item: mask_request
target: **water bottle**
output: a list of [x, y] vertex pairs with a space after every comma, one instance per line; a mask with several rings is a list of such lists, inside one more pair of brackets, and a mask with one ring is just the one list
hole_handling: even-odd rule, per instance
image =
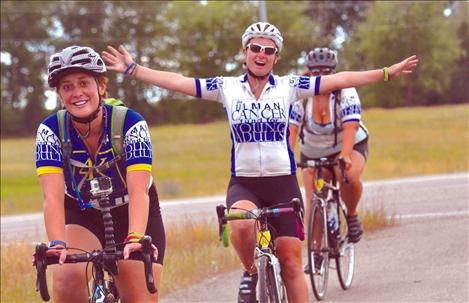
[[329, 222], [332, 234], [333, 233], [335, 233], [337, 231], [338, 227], [338, 220], [337, 211], [337, 207], [335, 203], [330, 203], [329, 206], [329, 212], [328, 214], [329, 218]]

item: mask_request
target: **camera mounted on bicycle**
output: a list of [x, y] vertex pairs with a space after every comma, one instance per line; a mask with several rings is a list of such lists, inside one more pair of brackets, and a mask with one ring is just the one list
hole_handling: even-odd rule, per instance
[[101, 198], [107, 196], [111, 194], [113, 190], [112, 185], [111, 178], [110, 178], [106, 176], [102, 176], [104, 177], [99, 177], [95, 178], [90, 181], [90, 192], [93, 198]]

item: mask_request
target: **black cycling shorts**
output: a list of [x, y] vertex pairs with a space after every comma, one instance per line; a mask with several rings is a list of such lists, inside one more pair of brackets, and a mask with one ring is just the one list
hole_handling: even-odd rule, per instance
[[[90, 208], [82, 210], [78, 207], [78, 201], [65, 195], [65, 224], [74, 224], [82, 226], [92, 232], [99, 240], [103, 248], [105, 247], [104, 226], [101, 210]], [[155, 263], [163, 264], [166, 244], [165, 237], [165, 233], [155, 183], [149, 188], [149, 197], [150, 201], [147, 228], [144, 234], [152, 236], [152, 243], [158, 248], [158, 257]], [[128, 204], [127, 204], [110, 209], [114, 225], [114, 235], [115, 243], [122, 243], [128, 234], [128, 226], [129, 222], [128, 215]]]
[[[238, 177], [232, 176], [229, 182], [226, 201], [228, 209], [236, 202], [242, 200], [248, 200], [252, 202], [259, 208], [272, 206], [279, 203], [288, 203], [294, 198], [299, 198], [302, 202], [302, 195], [295, 175], [288, 175], [284, 176], [264, 177]], [[270, 218], [272, 236], [289, 236], [299, 238], [298, 231], [297, 231], [295, 214], [292, 213], [283, 215], [277, 218]]]
[[[365, 160], [366, 161], [368, 157], [368, 137], [360, 142], [355, 144], [353, 148], [353, 150], [355, 150], [362, 154]], [[319, 160], [319, 158], [311, 158], [301, 153], [300, 156], [300, 162], [303, 163], [309, 160]], [[340, 152], [329, 155], [323, 157], [326, 158], [331, 159], [335, 159], [340, 153]]]

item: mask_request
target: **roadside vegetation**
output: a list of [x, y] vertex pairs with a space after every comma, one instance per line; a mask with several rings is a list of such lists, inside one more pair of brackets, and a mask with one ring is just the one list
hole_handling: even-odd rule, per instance
[[[363, 178], [366, 181], [417, 175], [425, 175], [468, 171], [469, 113], [469, 104], [446, 106], [402, 108], [389, 110], [379, 109], [364, 110], [363, 119], [370, 133], [369, 148], [370, 154]], [[163, 201], [178, 198], [224, 194], [230, 177], [230, 156], [231, 144], [228, 125], [226, 121], [198, 125], [185, 125], [154, 127], [151, 130], [154, 156], [153, 175], [157, 185], [160, 197]], [[42, 207], [42, 198], [35, 170], [35, 137], [17, 139], [5, 139], [1, 141], [1, 215], [41, 211]]]
[[[363, 180], [373, 180], [415, 175], [447, 173], [468, 171], [469, 105], [465, 105], [388, 110], [374, 109], [365, 111], [363, 118], [370, 132], [370, 157]], [[178, 197], [190, 197], [202, 195], [223, 194], [229, 177], [229, 139], [226, 121], [204, 125], [188, 125], [159, 127], [152, 130], [155, 157], [154, 175], [163, 200]], [[183, 287], [205, 278], [240, 267], [233, 248], [224, 248], [218, 241], [218, 232], [215, 218], [209, 218], [204, 222], [193, 222], [188, 218], [179, 225], [166, 227], [167, 247], [160, 295], [168, 294], [178, 287]], [[1, 140], [1, 175], [2, 214], [40, 211], [42, 206], [41, 197], [34, 168], [34, 138]], [[30, 263], [33, 246], [28, 242], [1, 246], [1, 283], [2, 287], [1, 302], [41, 302], [39, 294], [34, 291], [35, 273]], [[397, 224], [396, 215], [387, 213], [382, 205], [375, 209], [361, 209], [360, 216], [366, 233]]]

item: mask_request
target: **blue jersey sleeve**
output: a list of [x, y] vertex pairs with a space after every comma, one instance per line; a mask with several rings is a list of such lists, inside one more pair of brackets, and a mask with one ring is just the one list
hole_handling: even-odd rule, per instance
[[130, 109], [129, 109], [126, 114], [123, 133], [124, 133], [124, 138], [123, 143], [124, 147], [127, 172], [137, 170], [142, 170], [151, 171], [152, 163], [152, 146], [148, 124], [140, 114]]
[[38, 127], [36, 138], [36, 162], [37, 174], [39, 175], [47, 173], [63, 173], [63, 156], [59, 134], [58, 122], [56, 112], [45, 119]]

